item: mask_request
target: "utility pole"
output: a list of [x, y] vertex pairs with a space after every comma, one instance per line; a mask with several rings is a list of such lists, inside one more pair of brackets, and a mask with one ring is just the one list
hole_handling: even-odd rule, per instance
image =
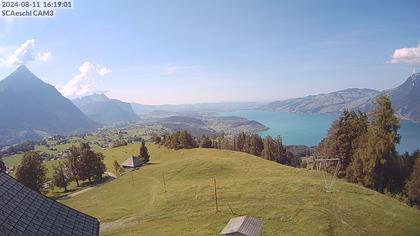
[[162, 176], [163, 180], [164, 190], [166, 193], [166, 183], [165, 178], [164, 171], [162, 171]]
[[132, 186], [134, 186], [134, 180], [132, 170], [131, 172], [131, 176], [132, 182]]
[[217, 185], [215, 177], [214, 180], [214, 194], [215, 202], [216, 212], [220, 211], [218, 209], [218, 204], [217, 189]]

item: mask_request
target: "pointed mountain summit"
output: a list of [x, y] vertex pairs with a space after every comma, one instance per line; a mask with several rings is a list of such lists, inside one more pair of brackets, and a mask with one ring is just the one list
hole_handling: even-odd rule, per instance
[[[21, 65], [13, 72], [7, 77], [5, 79], [1, 80], [0, 86], [0, 90], [2, 90], [6, 89], [11, 86], [14, 87], [23, 89], [25, 87], [41, 86], [45, 83], [42, 81], [29, 70], [25, 65]], [[20, 84], [22, 86], [17, 86]]]
[[420, 122], [420, 73], [413, 73], [403, 84], [387, 92], [391, 99], [393, 106], [395, 110], [400, 116], [404, 118], [409, 119]]
[[86, 115], [93, 120], [99, 123], [105, 124], [124, 123], [132, 122], [140, 119], [134, 112], [132, 108], [131, 104], [120, 101], [120, 100], [108, 98], [105, 94], [93, 94], [85, 97], [73, 100], [73, 103]]
[[0, 82], [0, 144], [7, 144], [14, 143], [30, 139], [39, 138], [39, 131], [50, 134], [66, 134], [91, 130], [100, 126], [87, 117], [69, 100], [61, 95], [55, 87], [42, 81], [29, 70], [25, 65], [20, 66], [12, 73]]

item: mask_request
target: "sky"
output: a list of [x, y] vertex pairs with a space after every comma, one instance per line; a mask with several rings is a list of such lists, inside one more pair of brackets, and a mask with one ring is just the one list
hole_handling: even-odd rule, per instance
[[103, 93], [112, 98], [145, 104], [174, 104], [214, 102], [269, 101], [329, 92], [352, 87], [382, 90], [398, 86], [416, 69], [420, 72], [420, 1], [372, 1], [311, 1], [295, 0], [291, 1], [245, 0], [172, 0], [128, 1], [74, 0], [74, 9], [58, 10], [53, 18], [0, 18], [0, 78], [4, 78], [18, 66], [23, 63], [42, 80], [55, 86], [67, 98], [80, 97], [94, 93]]

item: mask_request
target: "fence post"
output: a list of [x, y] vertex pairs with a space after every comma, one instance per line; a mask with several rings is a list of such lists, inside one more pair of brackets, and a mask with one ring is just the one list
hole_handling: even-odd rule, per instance
[[164, 171], [162, 171], [162, 176], [163, 180], [164, 190], [166, 193], [166, 183], [165, 178]]
[[217, 189], [217, 185], [215, 177], [214, 180], [214, 194], [215, 202], [216, 212], [220, 211], [218, 209], [218, 204]]

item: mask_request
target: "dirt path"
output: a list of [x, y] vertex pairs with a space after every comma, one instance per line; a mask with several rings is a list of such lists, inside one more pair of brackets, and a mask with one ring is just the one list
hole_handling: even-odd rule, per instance
[[112, 178], [109, 178], [105, 181], [97, 185], [83, 189], [79, 191], [66, 195], [57, 199], [58, 200], [64, 200], [69, 199], [76, 196], [91, 190], [102, 185], [107, 183], [115, 179], [116, 179], [116, 175], [114, 173], [110, 172], [103, 172]]
[[96, 186], [92, 187], [89, 187], [79, 191], [75, 192], [59, 198], [58, 200], [65, 200], [76, 196], [91, 190], [95, 188]]
[[115, 179], [118, 177], [113, 173], [111, 172], [104, 172], [104, 174], [106, 174], [111, 177]]

